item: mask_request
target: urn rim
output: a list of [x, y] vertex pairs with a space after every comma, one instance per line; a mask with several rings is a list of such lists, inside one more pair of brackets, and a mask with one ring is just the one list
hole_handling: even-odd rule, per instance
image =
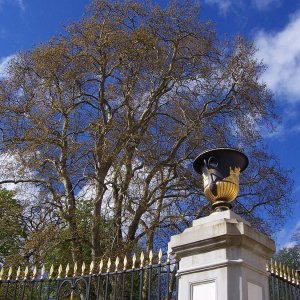
[[227, 147], [221, 147], [219, 148], [209, 149], [204, 151], [199, 155], [196, 157], [193, 163], [193, 167], [196, 172], [200, 174], [202, 174], [202, 167], [204, 164], [204, 160], [208, 157], [212, 155], [216, 154], [220, 155], [223, 151], [224, 153], [224, 159], [226, 159], [226, 153], [237, 154], [239, 158], [239, 165], [235, 166], [240, 168], [240, 172], [244, 171], [247, 167], [249, 163], [248, 157], [242, 152], [239, 149]]

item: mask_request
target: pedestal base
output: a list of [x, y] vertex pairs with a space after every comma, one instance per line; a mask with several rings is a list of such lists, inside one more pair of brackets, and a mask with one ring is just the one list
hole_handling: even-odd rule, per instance
[[187, 229], [182, 233], [172, 237], [169, 246], [169, 250], [180, 260], [178, 273], [179, 279], [179, 295], [178, 300], [269, 300], [268, 281], [269, 272], [266, 272], [266, 262], [275, 250], [275, 243], [265, 235], [252, 228], [249, 223], [231, 211], [227, 210], [222, 212], [216, 212], [207, 217], [195, 220], [192, 227]]

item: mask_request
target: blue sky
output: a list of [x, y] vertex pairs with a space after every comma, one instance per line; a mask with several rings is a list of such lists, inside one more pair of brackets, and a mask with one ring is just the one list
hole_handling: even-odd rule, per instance
[[[199, 0], [202, 8], [202, 16], [204, 20], [210, 19], [214, 22], [218, 33], [222, 36], [232, 36], [239, 33], [254, 41], [258, 49], [257, 58], [264, 61], [268, 68], [263, 78], [273, 92], [276, 100], [278, 113], [283, 121], [277, 125], [276, 132], [272, 133], [265, 132], [265, 137], [271, 151], [278, 156], [283, 166], [287, 168], [293, 168], [292, 176], [295, 182], [295, 187], [294, 191], [297, 202], [294, 207], [293, 213], [286, 223], [283, 229], [279, 231], [276, 237], [278, 247], [288, 244], [291, 234], [300, 223], [300, 200], [297, 196], [300, 192], [300, 66], [300, 0]], [[53, 36], [62, 32], [65, 25], [69, 22], [78, 20], [82, 15], [89, 0], [0, 0], [0, 73], [2, 72], [6, 62], [18, 51], [28, 49], [41, 42], [46, 41]], [[157, 1], [164, 5], [167, 1]]]

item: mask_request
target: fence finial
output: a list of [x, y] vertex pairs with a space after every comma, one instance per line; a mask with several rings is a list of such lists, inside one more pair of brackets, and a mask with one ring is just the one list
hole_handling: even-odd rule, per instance
[[82, 269], [81, 267], [82, 274], [80, 275], [84, 276], [85, 274], [85, 270], [86, 266], [84, 261], [82, 264]]
[[45, 271], [45, 266], [43, 263], [41, 273], [41, 278], [39, 279], [43, 280], [44, 279]]
[[65, 270], [65, 278], [69, 277], [68, 276], [68, 272], [69, 274], [70, 267], [69, 263], [68, 263]]
[[283, 269], [281, 261], [279, 264], [279, 275], [282, 279], [283, 277]]
[[92, 260], [90, 264], [89, 274], [92, 275], [93, 274], [94, 266], [94, 261]]
[[32, 279], [35, 280], [37, 276], [37, 266], [35, 265], [33, 270]]
[[7, 279], [9, 282], [11, 280], [12, 270], [12, 265], [9, 269]]
[[115, 262], [115, 272], [117, 272], [118, 271], [118, 267], [120, 262], [119, 258], [117, 255]]
[[274, 267], [273, 260], [271, 257], [270, 264], [270, 268], [271, 274], [274, 274]]
[[275, 261], [275, 275], [279, 276], [277, 275], [279, 275], [278, 269], [278, 265], [276, 259]]
[[49, 275], [49, 279], [53, 279], [52, 278], [54, 271], [54, 265], [52, 264], [50, 268]]
[[290, 283], [291, 282], [290, 269], [288, 265], [287, 267], [287, 279]]
[[282, 267], [283, 279], [286, 280], [287, 278], [286, 269], [286, 265], [282, 263]]
[[73, 269], [73, 277], [75, 277], [78, 269], [78, 265], [76, 261], [75, 261]]
[[58, 272], [57, 279], [61, 278], [62, 272], [62, 264], [60, 264], [58, 270]]
[[162, 249], [160, 249], [158, 255], [158, 263], [161, 264], [162, 262]]
[[2, 267], [0, 273], [0, 282], [2, 279], [4, 271], [4, 267]]
[[127, 257], [125, 254], [123, 264], [123, 270], [125, 271], [127, 266], [128, 260], [127, 262]]
[[145, 258], [143, 250], [140, 255], [140, 268], [143, 268], [144, 266], [144, 260]]
[[136, 258], [136, 254], [134, 253], [132, 260], [132, 269], [135, 269]]
[[293, 284], [295, 284], [295, 273], [294, 269], [291, 269], [291, 279]]
[[99, 265], [99, 274], [102, 273], [103, 265], [104, 265], [103, 260], [102, 258]]
[[154, 251], [150, 250], [149, 255], [149, 266], [153, 265], [152, 264], [153, 258], [153, 252]]
[[29, 273], [29, 268], [27, 265], [24, 272], [24, 280], [26, 280]]
[[169, 251], [167, 254], [167, 262], [169, 265], [170, 261], [170, 257], [171, 255]]
[[111, 263], [111, 258], [109, 258], [107, 264], [107, 273], [111, 272], [110, 271]]
[[16, 281], [18, 281], [21, 273], [21, 269], [19, 265], [16, 273]]

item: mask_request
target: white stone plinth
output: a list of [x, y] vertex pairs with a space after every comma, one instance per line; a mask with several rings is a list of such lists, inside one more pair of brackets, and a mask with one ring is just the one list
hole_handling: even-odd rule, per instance
[[274, 241], [251, 227], [249, 223], [233, 212], [229, 210], [222, 212], [214, 213], [207, 217], [195, 220], [192, 227], [187, 229], [182, 233], [172, 237], [169, 243], [169, 250], [178, 259], [180, 259], [178, 272], [179, 280], [179, 295], [178, 300], [269, 300], [268, 281], [269, 272], [266, 272], [266, 262], [275, 250], [275, 245]]

